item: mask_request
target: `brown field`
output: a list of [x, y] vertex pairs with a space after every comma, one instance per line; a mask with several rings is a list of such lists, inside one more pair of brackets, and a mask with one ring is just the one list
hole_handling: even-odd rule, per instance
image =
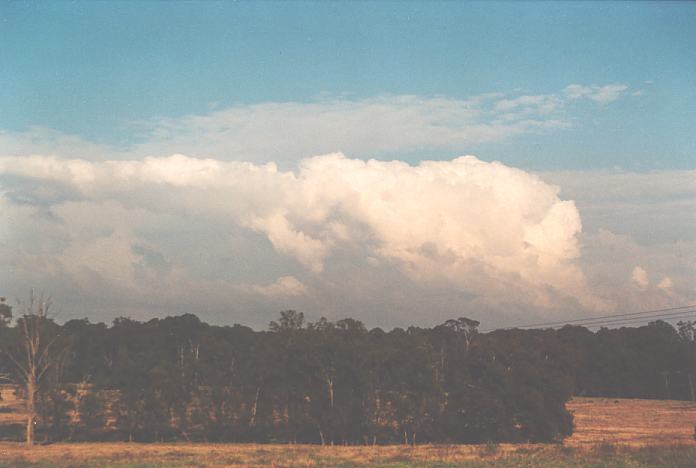
[[442, 445], [354, 447], [326, 447], [302, 445], [214, 444], [154, 444], [110, 443], [54, 444], [27, 449], [24, 445], [15, 443], [0, 443], [0, 466], [280, 466], [448, 466], [551, 466], [555, 467], [596, 466], [619, 466], [623, 467], [646, 466], [696, 466], [696, 444], [692, 438], [696, 421], [696, 403], [672, 401], [637, 400], [592, 398], [576, 398], [567, 405], [575, 415], [576, 433], [561, 445], [541, 444]]
[[24, 401], [15, 395], [15, 386], [6, 384], [4, 385], [0, 385], [0, 409], [4, 410], [0, 414], [0, 426], [15, 423], [25, 423], [26, 421], [24, 413]]
[[636, 446], [674, 444], [694, 444], [694, 427], [696, 423], [696, 403], [683, 401], [597, 398], [575, 398], [567, 404], [567, 408], [574, 414], [575, 430], [573, 435], [563, 443], [570, 446], [593, 445], [605, 443]]
[[521, 467], [578, 467], [582, 466], [613, 467], [669, 466], [676, 467], [696, 467], [696, 448], [693, 444], [689, 446], [654, 446], [635, 448], [608, 445], [588, 446], [577, 448], [549, 444], [451, 445], [425, 445], [413, 447], [395, 446], [378, 446], [328, 447], [301, 445], [216, 444], [155, 444], [109, 443], [57, 444], [28, 449], [18, 443], [0, 443], [0, 466], [14, 467], [23, 466], [96, 466], [100, 467], [193, 466], [336, 466], [345, 467], [362, 466], [395, 467], [417, 466], [421, 467], [490, 466]]

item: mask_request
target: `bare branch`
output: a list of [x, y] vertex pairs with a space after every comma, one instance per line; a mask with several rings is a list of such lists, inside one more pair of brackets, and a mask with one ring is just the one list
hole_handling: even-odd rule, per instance
[[18, 368], [21, 372], [23, 379], [24, 377], [25, 381], [29, 374], [28, 370], [10, 353], [6, 351], [5, 352], [5, 353], [10, 359]]
[[34, 424], [37, 412], [37, 403], [36, 399], [42, 379], [48, 370], [55, 363], [55, 358], [52, 354], [53, 346], [60, 334], [55, 335], [46, 343], [46, 334], [49, 322], [50, 299], [44, 300], [43, 294], [37, 299], [32, 288], [28, 303], [24, 308], [24, 314], [21, 320], [21, 330], [25, 354], [21, 359], [9, 352], [5, 352], [16, 366], [25, 384], [27, 399], [26, 403], [27, 409], [27, 421], [26, 440], [28, 445], [33, 445], [34, 433]]

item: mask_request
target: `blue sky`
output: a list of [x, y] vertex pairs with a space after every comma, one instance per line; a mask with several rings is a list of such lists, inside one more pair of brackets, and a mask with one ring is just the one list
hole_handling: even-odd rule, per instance
[[52, 296], [66, 318], [85, 317], [108, 321], [119, 316], [142, 318], [194, 311], [205, 320], [227, 324], [235, 321], [262, 328], [281, 310], [295, 307], [312, 319], [353, 316], [372, 326], [433, 325], [464, 313], [489, 327], [552, 319], [696, 304], [696, 3], [684, 2], [154, 2], [0, 2], [0, 265], [0, 296], [23, 297], [31, 286]]
[[488, 93], [550, 94], [576, 82], [584, 85], [622, 83], [642, 94], [639, 99], [625, 99], [599, 111], [586, 105], [573, 110], [574, 130], [522, 137], [506, 144], [470, 144], [451, 150], [410, 154], [409, 159], [449, 157], [467, 152], [533, 169], [619, 167], [637, 170], [695, 167], [696, 107], [696, 5], [688, 3], [609, 2], [515, 3], [431, 3], [407, 2], [353, 3], [191, 2], [4, 2], [0, 7], [2, 46], [0, 54], [0, 129], [18, 132], [39, 125], [100, 143], [127, 146], [139, 141], [138, 121], [207, 113], [213, 108], [268, 102], [309, 102], [326, 95], [357, 99], [385, 95], [412, 95], [463, 98]]

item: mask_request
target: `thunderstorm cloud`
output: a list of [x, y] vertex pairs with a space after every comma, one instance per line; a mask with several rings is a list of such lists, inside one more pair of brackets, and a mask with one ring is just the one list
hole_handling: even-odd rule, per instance
[[[558, 198], [559, 188], [528, 172], [466, 156], [447, 161], [424, 161], [414, 166], [401, 161], [352, 160], [338, 153], [303, 159], [294, 171], [280, 171], [274, 163], [260, 164], [191, 158], [183, 155], [128, 161], [93, 162], [40, 156], [0, 159], [0, 172], [7, 187], [6, 200], [15, 236], [23, 229], [50, 229], [54, 245], [39, 253], [20, 249], [11, 256], [14, 266], [28, 274], [38, 260], [55, 275], [78, 282], [86, 275], [101, 279], [104, 284], [148, 296], [145, 290], [157, 282], [158, 295], [176, 295], [181, 288], [203, 291], [221, 286], [225, 275], [198, 274], [174, 248], [167, 252], [147, 231], [177, 232], [189, 225], [204, 225], [221, 234], [219, 247], [233, 258], [240, 247], [238, 235], [261, 236], [276, 255], [287, 260], [287, 270], [259, 285], [242, 279], [226, 283], [240, 293], [295, 297], [317, 293], [302, 281], [316, 282], [326, 270], [369, 268], [387, 267], [402, 274], [402, 281], [444, 287], [479, 297], [500, 297], [501, 301], [521, 301], [531, 307], [549, 308], [571, 300], [595, 310], [606, 305], [587, 289], [585, 276], [579, 267], [581, 220], [574, 202]], [[202, 239], [192, 238], [186, 249], [204, 253], [209, 247]], [[246, 258], [252, 271], [262, 270], [265, 255]]]

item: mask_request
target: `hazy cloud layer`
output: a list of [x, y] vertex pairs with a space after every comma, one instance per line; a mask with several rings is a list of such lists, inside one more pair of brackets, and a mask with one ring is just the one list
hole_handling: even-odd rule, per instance
[[593, 232], [602, 229], [629, 236], [642, 245], [651, 246], [689, 241], [696, 241], [696, 170], [674, 170], [645, 172], [641, 173], [615, 170], [603, 171], [573, 171], [546, 173], [540, 174], [543, 179], [561, 187], [561, 197], [575, 200], [583, 216], [585, 230]]
[[261, 162], [274, 162], [289, 168], [297, 161], [308, 156], [340, 151], [353, 157], [367, 158], [381, 156], [398, 158], [406, 152], [440, 150], [459, 152], [461, 148], [480, 143], [503, 141], [517, 136], [566, 129], [572, 126], [568, 108], [582, 101], [594, 105], [607, 103], [627, 95], [629, 87], [622, 84], [598, 86], [572, 85], [556, 93], [542, 94], [513, 94], [493, 93], [462, 99], [400, 95], [355, 99], [348, 97], [324, 96], [312, 102], [274, 102], [233, 106], [202, 115], [157, 119], [132, 124], [129, 143], [117, 149], [95, 143], [48, 129], [35, 128], [20, 133], [0, 132], [0, 155], [13, 156], [37, 154], [90, 159], [140, 159], [147, 156], [166, 156], [179, 153], [196, 157]]

